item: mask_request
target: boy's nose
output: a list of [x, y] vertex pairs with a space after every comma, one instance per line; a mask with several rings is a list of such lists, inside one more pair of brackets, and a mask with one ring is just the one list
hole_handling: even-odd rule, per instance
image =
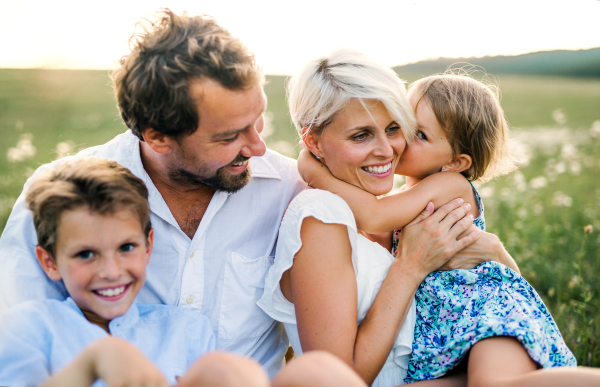
[[119, 258], [113, 255], [105, 256], [102, 262], [99, 274], [102, 278], [112, 280], [116, 279], [120, 277], [122, 272], [122, 268], [120, 263]]

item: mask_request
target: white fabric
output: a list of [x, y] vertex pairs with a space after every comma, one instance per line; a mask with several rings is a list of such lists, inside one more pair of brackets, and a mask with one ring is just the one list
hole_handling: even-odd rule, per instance
[[[196, 309], [209, 318], [216, 337], [216, 348], [253, 357], [263, 365], [272, 377], [281, 366], [288, 343], [283, 327], [262, 311], [256, 304], [263, 291], [264, 278], [273, 260], [273, 252], [280, 222], [285, 210], [292, 198], [306, 186], [298, 174], [295, 160], [283, 156], [269, 150], [263, 157], [253, 157], [250, 161], [254, 177], [244, 188], [232, 195], [218, 190], [214, 195], [192, 240], [181, 229], [142, 165], [138, 138], [129, 131], [104, 144], [84, 150], [79, 154], [96, 156], [117, 161], [143, 180], [148, 187], [152, 226], [155, 231], [154, 249], [147, 270], [147, 280], [136, 301], [142, 303], [159, 303]], [[51, 298], [64, 300], [68, 295], [62, 283], [51, 281], [40, 268], [35, 255], [37, 240], [31, 215], [24, 203], [24, 194], [20, 194], [0, 240], [0, 295], [8, 306], [27, 300]], [[52, 163], [40, 167], [36, 173], [54, 167]], [[25, 192], [31, 179], [25, 185]]]
[[[394, 258], [386, 249], [357, 233], [355, 221], [351, 210], [343, 199], [327, 191], [312, 189], [300, 193], [290, 205], [281, 223], [274, 264], [270, 269], [265, 280], [264, 293], [258, 304], [268, 315], [277, 320], [283, 322], [295, 354], [302, 354], [296, 321], [294, 305], [285, 298], [281, 291], [280, 282], [283, 273], [293, 265], [293, 260], [302, 244], [300, 234], [303, 218], [313, 217], [324, 223], [342, 224], [347, 226], [349, 238], [352, 249], [352, 261], [357, 281], [358, 324], [364, 319], [377, 294]], [[403, 384], [412, 347], [416, 317], [416, 308], [413, 300], [405, 321], [396, 340], [392, 351], [372, 386], [387, 387]]]

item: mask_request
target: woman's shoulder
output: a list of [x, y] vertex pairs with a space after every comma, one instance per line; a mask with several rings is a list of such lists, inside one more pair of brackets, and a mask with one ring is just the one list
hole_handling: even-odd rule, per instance
[[287, 223], [291, 222], [293, 223], [300, 222], [307, 217], [313, 217], [324, 223], [329, 223], [344, 224], [356, 230], [356, 225], [352, 211], [345, 201], [340, 197], [328, 191], [317, 189], [306, 189], [299, 194], [291, 203], [286, 212], [282, 223], [282, 227]]

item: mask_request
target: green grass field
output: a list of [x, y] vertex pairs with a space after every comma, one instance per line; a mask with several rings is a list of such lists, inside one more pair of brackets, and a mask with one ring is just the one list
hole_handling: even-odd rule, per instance
[[[486, 205], [486, 218], [489, 231], [497, 234], [517, 261], [525, 278], [537, 289], [549, 308], [580, 365], [600, 366], [600, 287], [597, 280], [600, 274], [600, 79], [499, 75], [497, 80], [502, 91], [502, 104], [522, 153], [529, 160], [519, 171], [486, 184], [480, 188]], [[11, 209], [25, 181], [39, 165], [89, 146], [103, 143], [126, 129], [120, 120], [107, 71], [13, 70], [0, 70], [0, 131], [3, 140], [0, 144], [0, 232], [4, 227]], [[266, 88], [269, 102], [264, 139], [270, 147], [293, 158], [298, 152], [297, 137], [288, 117], [285, 101], [284, 77], [268, 77]], [[411, 82], [420, 74], [400, 74]], [[592, 233], [584, 233], [584, 227], [592, 225]]]

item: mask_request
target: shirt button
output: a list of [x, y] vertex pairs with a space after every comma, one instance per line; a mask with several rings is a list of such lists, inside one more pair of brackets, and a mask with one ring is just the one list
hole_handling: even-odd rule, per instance
[[189, 258], [193, 258], [194, 256], [194, 252], [192, 252], [189, 257]]
[[191, 304], [194, 300], [192, 296], [188, 296], [186, 299], [186, 303], [189, 304]]

